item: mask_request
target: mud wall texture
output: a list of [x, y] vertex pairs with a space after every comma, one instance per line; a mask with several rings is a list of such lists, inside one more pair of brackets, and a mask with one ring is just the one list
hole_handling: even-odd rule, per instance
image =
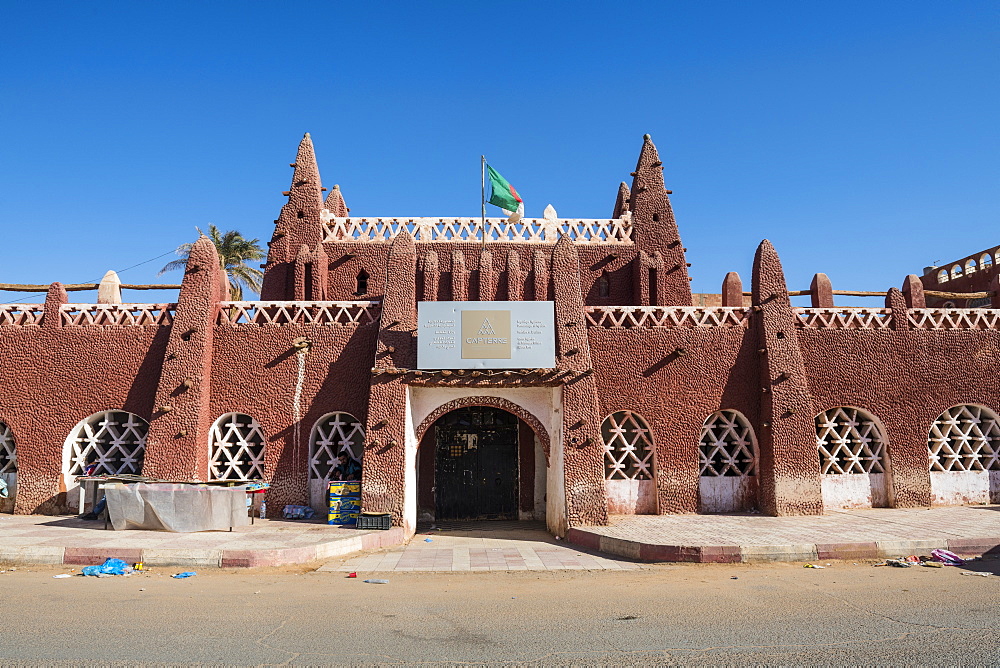
[[151, 414], [170, 327], [156, 326], [62, 326], [58, 308], [66, 301], [65, 292], [56, 283], [50, 291], [43, 324], [0, 328], [0, 419], [11, 428], [17, 447], [18, 485], [15, 513], [56, 513], [66, 507], [65, 483], [62, 477], [64, 443], [77, 423], [93, 414], [109, 410], [125, 410], [148, 420]]
[[[938, 313], [922, 308], [921, 282], [912, 275], [887, 295], [885, 309], [836, 309], [829, 280], [816, 275], [813, 309], [793, 309], [778, 254], [767, 240], [756, 251], [749, 300], [736, 273], [725, 276], [721, 295], [691, 297], [685, 257], [656, 147], [645, 136], [631, 185], [620, 184], [612, 215], [632, 222], [629, 241], [490, 242], [416, 241], [405, 229], [388, 241], [324, 241], [324, 210], [344, 218], [350, 212], [337, 186], [325, 198], [310, 137], [300, 143], [290, 189], [276, 224], [266, 267], [262, 302], [297, 302], [307, 316], [240, 320], [241, 309], [272, 308], [271, 315], [294, 305], [228, 304], [227, 287], [213, 244], [204, 237], [195, 244], [176, 304], [154, 324], [126, 324], [125, 307], [107, 307], [121, 320], [111, 324], [67, 316], [65, 289], [53, 283], [44, 308], [32, 313], [0, 309], [0, 419], [10, 427], [17, 444], [18, 474], [17, 513], [58, 512], [66, 508], [62, 447], [77, 422], [104, 410], [126, 410], [150, 422], [143, 473], [153, 476], [205, 479], [209, 476], [209, 431], [220, 415], [246, 413], [260, 424], [266, 441], [263, 474], [273, 485], [266, 498], [274, 506], [308, 501], [309, 434], [327, 412], [348, 412], [365, 425], [363, 507], [392, 514], [397, 524], [434, 502], [425, 485], [433, 476], [432, 459], [421, 458], [423, 491], [415, 490], [419, 425], [409, 424], [408, 385], [433, 382], [481, 395], [481, 390], [534, 386], [561, 387], [561, 423], [538, 437], [550, 462], [560, 462], [565, 488], [565, 525], [598, 524], [608, 521], [602, 421], [617, 411], [634, 411], [652, 430], [656, 513], [692, 513], [699, 509], [699, 441], [704, 420], [718, 410], [736, 410], [750, 422], [758, 447], [758, 508], [774, 515], [820, 513], [823, 506], [814, 416], [834, 407], [857, 407], [876, 417], [886, 438], [891, 506], [914, 507], [931, 503], [926, 436], [934, 419], [949, 406], [975, 403], [1000, 412], [1000, 314], [991, 308]], [[553, 300], [556, 320], [556, 368], [511, 377], [500, 374], [468, 378], [416, 376], [416, 304], [422, 300]], [[315, 317], [331, 301], [363, 301], [368, 318]], [[534, 508], [533, 485], [526, 474], [519, 503], [524, 513]], [[523, 433], [521, 459], [526, 473], [533, 457], [528, 431]], [[997, 270], [968, 275], [965, 287]]]
[[[310, 436], [315, 423], [329, 412], [347, 412], [364, 423], [368, 410], [368, 387], [377, 328], [372, 324], [367, 326], [308, 325], [288, 325], [277, 327], [251, 325], [221, 326], [216, 328], [212, 368], [213, 391], [209, 412], [212, 422], [226, 413], [235, 412], [251, 416], [260, 423], [266, 438], [264, 473], [272, 486], [265, 499], [276, 510], [287, 504], [306, 504]], [[309, 348], [296, 348], [295, 341], [302, 336], [309, 340]], [[202, 444], [207, 454], [206, 439]]]
[[757, 385], [756, 348], [754, 336], [745, 324], [737, 327], [633, 330], [593, 328], [588, 331], [595, 369], [594, 375], [601, 420], [617, 411], [630, 410], [642, 416], [650, 427], [655, 447], [654, 476], [657, 488], [657, 505], [660, 513], [694, 513], [698, 508], [699, 455], [698, 446], [703, 423], [715, 410], [730, 409], [740, 411], [754, 426], [759, 425], [759, 392], [754, 391]]

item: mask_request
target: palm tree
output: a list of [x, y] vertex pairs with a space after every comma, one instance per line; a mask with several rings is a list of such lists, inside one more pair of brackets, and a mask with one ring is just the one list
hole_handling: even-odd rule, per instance
[[[221, 233], [214, 224], [209, 224], [207, 236], [212, 240], [216, 248], [222, 268], [229, 279], [231, 301], [242, 301], [244, 286], [254, 292], [260, 293], [263, 272], [258, 269], [250, 267], [246, 262], [263, 259], [266, 253], [259, 245], [259, 239], [246, 240], [236, 229]], [[158, 275], [185, 267], [194, 243], [183, 243], [175, 251], [181, 258], [167, 263], [160, 271]], [[200, 229], [195, 227], [202, 236], [206, 236]]]

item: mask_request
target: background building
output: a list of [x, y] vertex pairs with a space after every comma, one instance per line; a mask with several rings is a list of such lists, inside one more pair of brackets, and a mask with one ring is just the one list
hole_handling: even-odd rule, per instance
[[[213, 244], [203, 236], [192, 250], [176, 304], [72, 304], [60, 283], [51, 285], [45, 304], [0, 306], [0, 471], [16, 481], [15, 513], [57, 513], [75, 506], [74, 477], [95, 460], [101, 472], [136, 472], [161, 478], [263, 478], [271, 482], [268, 504], [325, 503], [325, 484], [342, 449], [363, 462], [363, 506], [413, 530], [419, 517], [544, 519], [556, 534], [574, 525], [605, 523], [609, 513], [684, 513], [756, 510], [775, 515], [820, 513], [826, 508], [999, 502], [1000, 498], [1000, 388], [1000, 311], [992, 309], [927, 309], [922, 279], [912, 275], [887, 293], [884, 308], [835, 308], [831, 284], [822, 273], [813, 278], [811, 308], [792, 308], [777, 251], [766, 240], [756, 249], [748, 306], [739, 275], [724, 275], [719, 306], [691, 296], [685, 256], [656, 149], [647, 134], [630, 184], [620, 184], [609, 219], [560, 219], [550, 207], [542, 219], [487, 219], [485, 244], [479, 218], [356, 218], [335, 185], [325, 196], [309, 135], [300, 143], [289, 190], [270, 244], [261, 302], [230, 302]], [[554, 361], [545, 368], [419, 368], [418, 302], [552, 302]]]

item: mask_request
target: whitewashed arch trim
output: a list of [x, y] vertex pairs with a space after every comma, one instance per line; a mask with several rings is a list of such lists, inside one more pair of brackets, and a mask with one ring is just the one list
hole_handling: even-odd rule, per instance
[[881, 430], [873, 416], [859, 409], [850, 407], [837, 407], [818, 414], [815, 419], [817, 444], [821, 474], [885, 473], [884, 459], [885, 445]]
[[0, 422], [0, 474], [13, 473], [17, 473], [16, 451], [16, 447], [12, 432], [6, 423]]
[[640, 415], [631, 411], [618, 411], [607, 417], [602, 423], [601, 430], [605, 454], [605, 465], [606, 479], [652, 480], [653, 476], [654, 447], [650, 429], [647, 423]]
[[215, 480], [243, 480], [262, 479], [264, 475], [264, 457], [266, 445], [266, 439], [259, 423], [248, 415], [236, 413], [228, 413], [219, 417], [210, 429], [210, 455], [209, 478]]
[[958, 405], [945, 410], [932, 424], [928, 437], [928, 447], [931, 471], [1000, 471], [1000, 418], [990, 409], [976, 405]]
[[78, 423], [67, 438], [64, 468], [69, 476], [83, 475], [86, 467], [95, 462], [97, 466], [93, 473], [97, 475], [141, 474], [149, 424], [142, 418], [129, 412], [112, 410], [94, 414]]
[[350, 413], [342, 412], [334, 412], [323, 416], [314, 424], [310, 439], [309, 479], [329, 481], [333, 470], [337, 466], [339, 453], [347, 451], [349, 457], [359, 462], [362, 461], [365, 435], [364, 424]]
[[722, 410], [710, 415], [703, 424], [699, 446], [700, 475], [709, 477], [730, 476], [756, 476], [758, 450], [753, 430], [746, 418], [739, 412], [734, 410]]

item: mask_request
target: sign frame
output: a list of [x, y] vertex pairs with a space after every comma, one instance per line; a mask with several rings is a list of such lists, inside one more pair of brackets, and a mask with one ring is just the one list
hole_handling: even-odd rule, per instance
[[450, 369], [521, 369], [552, 368], [556, 366], [555, 351], [556, 347], [555, 306], [553, 301], [422, 301], [417, 303], [417, 368], [423, 370]]

